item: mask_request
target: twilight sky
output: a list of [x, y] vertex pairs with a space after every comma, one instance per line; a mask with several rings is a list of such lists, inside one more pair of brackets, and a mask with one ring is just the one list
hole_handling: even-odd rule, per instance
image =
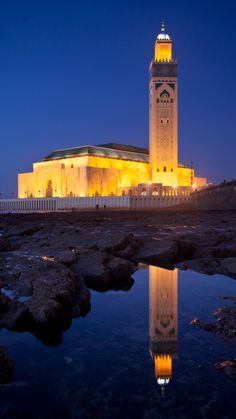
[[174, 56], [179, 61], [179, 161], [188, 165], [192, 159], [198, 175], [206, 175], [211, 182], [236, 177], [235, 163], [236, 155], [236, 53], [235, 48], [236, 22], [236, 6], [234, 0], [199, 0], [195, 1], [183, 0], [82, 0], [0, 0], [0, 134], [2, 151], [0, 155], [0, 192], [4, 195], [17, 192], [17, 173], [31, 171], [33, 161], [38, 161], [55, 149], [86, 144], [97, 144], [111, 141], [148, 147], [148, 68], [152, 58], [155, 39], [160, 30], [161, 20], [165, 18], [167, 31], [174, 41]]

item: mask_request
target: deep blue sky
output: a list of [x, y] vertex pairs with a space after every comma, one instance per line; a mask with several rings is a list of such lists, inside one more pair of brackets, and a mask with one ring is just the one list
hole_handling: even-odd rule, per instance
[[208, 176], [210, 181], [236, 177], [235, 165], [236, 147], [236, 59], [235, 46], [236, 24], [236, 7], [233, 0], [218, 1], [162, 0], [139, 1], [135, 0], [83, 0], [30, 0], [0, 0], [0, 114], [1, 160], [0, 193], [17, 191], [17, 172], [31, 171], [32, 162], [41, 160], [43, 156], [55, 149], [85, 144], [97, 144], [112, 141], [148, 147], [148, 69], [156, 36], [160, 30], [161, 18], [165, 17], [167, 30], [174, 40], [174, 56], [179, 62], [179, 160], [187, 165], [192, 159], [198, 174]]

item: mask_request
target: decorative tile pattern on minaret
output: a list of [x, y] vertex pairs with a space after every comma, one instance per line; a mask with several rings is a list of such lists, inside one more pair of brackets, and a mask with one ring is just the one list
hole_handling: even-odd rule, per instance
[[154, 58], [151, 63], [150, 68], [150, 81], [149, 126], [150, 166], [152, 183], [161, 183], [168, 186], [178, 186], [178, 180], [177, 172], [178, 164], [178, 106], [177, 63], [172, 57], [172, 40], [166, 32], [164, 22], [162, 22], [161, 32], [157, 37], [155, 44], [155, 49]]

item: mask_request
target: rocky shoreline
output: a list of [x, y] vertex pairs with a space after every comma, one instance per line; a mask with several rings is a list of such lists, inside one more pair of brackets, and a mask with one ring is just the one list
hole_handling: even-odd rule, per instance
[[[103, 291], [111, 289], [129, 289], [133, 284], [132, 276], [140, 262], [169, 268], [189, 269], [210, 275], [221, 274], [236, 278], [236, 212], [208, 212], [178, 211], [160, 212], [97, 211], [93, 212], [60, 213], [17, 215], [9, 214], [0, 216], [0, 328], [6, 328], [10, 330], [29, 331], [47, 345], [59, 345], [63, 338], [63, 331], [70, 327], [73, 318], [86, 315], [90, 308], [90, 288]], [[236, 344], [236, 310], [234, 306], [219, 309], [216, 319], [216, 325], [207, 325], [195, 318], [194, 324]]]

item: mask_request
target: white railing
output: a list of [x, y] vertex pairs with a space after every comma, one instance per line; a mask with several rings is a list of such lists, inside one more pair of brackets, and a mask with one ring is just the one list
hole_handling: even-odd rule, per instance
[[187, 203], [191, 201], [191, 196], [157, 196], [153, 197], [145, 196], [106, 196], [104, 197], [77, 197], [55, 198], [43, 198], [21, 199], [0, 199], [0, 213], [23, 213], [40, 212], [63, 211], [77, 209], [115, 208], [120, 209], [151, 209], [166, 208]]
[[166, 208], [185, 204], [191, 202], [191, 197], [189, 196], [157, 196], [153, 197], [145, 196], [139, 196], [135, 197], [130, 197], [130, 203], [129, 208], [132, 209], [155, 209]]

